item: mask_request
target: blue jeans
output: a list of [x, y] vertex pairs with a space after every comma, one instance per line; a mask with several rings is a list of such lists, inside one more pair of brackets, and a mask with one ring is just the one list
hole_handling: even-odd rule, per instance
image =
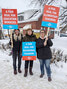
[[47, 60], [43, 59], [39, 59], [40, 63], [40, 66], [41, 74], [44, 75], [44, 64], [46, 69], [47, 75], [49, 77], [51, 77], [51, 72], [50, 63], [51, 59], [45, 59]]

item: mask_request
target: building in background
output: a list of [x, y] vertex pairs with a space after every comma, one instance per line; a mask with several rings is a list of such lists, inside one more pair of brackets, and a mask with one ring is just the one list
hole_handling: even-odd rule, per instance
[[[42, 18], [43, 12], [40, 10], [34, 9], [32, 10], [28, 10], [24, 12], [18, 13], [18, 24], [19, 30], [20, 28], [23, 32], [23, 34], [25, 34], [25, 30], [28, 28], [32, 28], [32, 29], [34, 33], [34, 35], [35, 33], [37, 37], [39, 37], [39, 33], [41, 29], [44, 29], [47, 34], [47, 29], [49, 28], [46, 27], [41, 27]], [[49, 34], [50, 36], [50, 38], [54, 38], [54, 31], [53, 30], [55, 29], [51, 28], [49, 29], [51, 29]]]

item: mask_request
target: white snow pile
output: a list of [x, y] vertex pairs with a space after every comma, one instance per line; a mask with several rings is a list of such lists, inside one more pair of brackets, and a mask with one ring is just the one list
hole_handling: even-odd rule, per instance
[[[55, 63], [57, 64], [53, 63], [51, 64], [52, 76], [52, 81], [50, 82], [48, 82], [46, 72], [45, 70], [45, 74], [43, 78], [38, 77], [40, 76], [40, 66], [38, 58], [36, 61], [34, 61], [33, 71], [34, 75], [32, 76], [28, 74], [28, 75], [25, 79], [24, 74], [24, 62], [22, 59], [22, 66], [21, 68], [22, 72], [20, 75], [19, 73], [16, 75], [13, 74], [13, 68], [12, 64], [13, 60], [12, 61], [12, 56], [8, 56], [8, 55], [7, 51], [4, 51], [0, 50], [0, 88], [3, 89], [67, 89], [67, 61], [66, 63], [62, 61]], [[67, 39], [65, 38], [56, 38], [52, 40], [54, 45], [53, 47], [56, 48], [54, 47], [58, 48], [62, 48], [62, 49], [63, 51], [63, 48], [66, 53], [65, 47], [66, 49], [66, 41]], [[7, 44], [7, 41], [6, 42]]]
[[3, 40], [0, 40], [0, 44], [4, 44], [4, 45], [8, 43], [9, 43], [9, 39], [4, 39], [6, 40], [1, 39]]
[[9, 47], [10, 49], [9, 40], [10, 39], [4, 39], [6, 40], [1, 39], [3, 40], [0, 40], [0, 50], [5, 51], [8, 49], [10, 50]]
[[51, 40], [53, 41], [53, 45], [52, 48], [54, 48], [58, 50], [58, 49], [63, 51], [64, 54], [67, 54], [67, 37], [62, 37], [56, 36], [55, 39]]

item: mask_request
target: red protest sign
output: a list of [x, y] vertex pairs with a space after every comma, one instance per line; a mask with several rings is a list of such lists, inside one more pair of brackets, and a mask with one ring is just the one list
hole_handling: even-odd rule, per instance
[[45, 5], [44, 10], [43, 17], [42, 21], [52, 22], [53, 23], [57, 23], [59, 14], [59, 7], [52, 6], [48, 5]]
[[17, 9], [2, 9], [2, 16], [3, 24], [6, 25], [4, 24], [9, 25], [12, 24], [10, 25], [14, 25], [18, 24], [17, 15]]

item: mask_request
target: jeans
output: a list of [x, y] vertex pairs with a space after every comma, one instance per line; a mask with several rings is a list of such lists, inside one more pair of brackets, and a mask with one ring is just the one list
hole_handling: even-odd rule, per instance
[[50, 63], [51, 59], [39, 59], [40, 65], [41, 74], [44, 75], [44, 64], [45, 66], [45, 67], [47, 74], [48, 77], [51, 77], [51, 72]]
[[15, 71], [16, 69], [16, 62], [18, 56], [18, 70], [20, 70], [21, 66], [21, 61], [20, 52], [16, 51], [13, 51], [13, 67]]

